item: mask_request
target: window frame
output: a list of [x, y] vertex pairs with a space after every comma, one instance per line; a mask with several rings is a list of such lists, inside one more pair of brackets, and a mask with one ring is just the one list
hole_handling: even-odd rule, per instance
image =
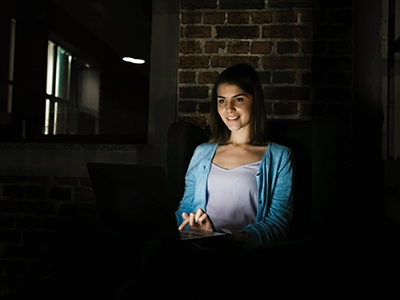
[[[70, 143], [97, 144], [146, 144], [148, 140], [147, 132], [142, 134], [109, 134], [105, 135], [97, 134], [54, 134], [43, 135], [45, 123], [44, 119], [45, 111], [45, 100], [49, 96], [46, 92], [47, 58], [47, 51], [43, 51], [47, 46], [48, 41], [56, 37], [53, 42], [58, 43], [61, 39], [49, 31], [49, 13], [54, 7], [51, 10], [48, 6], [50, 2], [40, 0], [36, 5], [28, 1], [17, 1], [16, 8], [16, 20], [18, 23], [16, 27], [14, 72], [15, 78], [13, 82], [13, 89], [10, 127], [6, 135], [2, 137], [3, 141], [8, 142]], [[37, 61], [31, 57], [36, 55], [40, 58]], [[30, 87], [24, 92], [26, 86]], [[34, 73], [38, 76], [30, 76]], [[29, 72], [25, 69], [30, 67]], [[33, 71], [35, 69], [39, 70], [37, 72]], [[65, 46], [60, 43], [61, 47]], [[49, 98], [56, 100], [57, 98]]]

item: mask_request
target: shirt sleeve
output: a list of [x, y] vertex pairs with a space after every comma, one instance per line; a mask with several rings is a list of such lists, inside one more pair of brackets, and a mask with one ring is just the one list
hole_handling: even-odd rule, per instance
[[261, 195], [260, 200], [262, 202], [259, 207], [262, 211], [256, 222], [248, 225], [243, 229], [246, 233], [245, 249], [252, 248], [262, 244], [284, 241], [287, 237], [294, 207], [293, 191], [294, 175], [294, 154], [288, 147], [286, 150], [281, 152], [279, 156], [275, 154], [268, 161], [269, 166], [264, 167], [269, 171], [265, 171], [262, 180], [262, 186], [260, 190]]
[[178, 208], [175, 213], [177, 223], [178, 227], [183, 221], [182, 213], [184, 212], [189, 213], [193, 211], [193, 206], [195, 194], [196, 186], [196, 178], [199, 174], [198, 173], [198, 163], [201, 159], [200, 148], [202, 146], [198, 146], [195, 150], [192, 157], [187, 170], [185, 177], [185, 187], [183, 196]]

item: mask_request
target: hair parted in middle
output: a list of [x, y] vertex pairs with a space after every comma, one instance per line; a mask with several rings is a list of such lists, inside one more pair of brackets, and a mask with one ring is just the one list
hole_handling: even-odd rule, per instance
[[217, 90], [219, 85], [224, 83], [238, 86], [247, 93], [253, 96], [253, 101], [251, 110], [250, 125], [250, 144], [255, 145], [267, 145], [269, 138], [265, 102], [261, 82], [257, 72], [252, 66], [245, 64], [238, 64], [227, 68], [220, 73], [215, 82], [212, 91], [210, 114], [210, 118], [209, 122], [211, 131], [211, 136], [209, 141], [215, 143], [224, 144], [228, 142], [231, 133], [230, 131], [221, 118], [218, 112], [218, 99]]

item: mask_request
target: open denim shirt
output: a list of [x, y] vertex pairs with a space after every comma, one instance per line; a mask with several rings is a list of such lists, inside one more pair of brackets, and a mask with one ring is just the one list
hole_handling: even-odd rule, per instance
[[[287, 237], [294, 207], [293, 191], [294, 181], [294, 152], [289, 148], [284, 146], [270, 141], [261, 161], [260, 167], [256, 175], [257, 184], [259, 189], [258, 204], [255, 223], [249, 224], [242, 229], [246, 234], [244, 249], [250, 249], [263, 244], [284, 241]], [[207, 181], [214, 155], [217, 148], [218, 144], [214, 143], [203, 143], [196, 148], [190, 162], [185, 178], [185, 190], [179, 206], [175, 214], [178, 227], [183, 221], [182, 212], [188, 213], [196, 211], [199, 208], [206, 212], [207, 195]]]

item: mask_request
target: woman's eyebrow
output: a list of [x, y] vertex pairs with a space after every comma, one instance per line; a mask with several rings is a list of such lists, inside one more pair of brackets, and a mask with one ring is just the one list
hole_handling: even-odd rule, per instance
[[[241, 94], [233, 95], [232, 98], [235, 98], [241, 96], [245, 96], [247, 95], [243, 93], [239, 93]], [[217, 95], [217, 98], [225, 98], [225, 96]]]

